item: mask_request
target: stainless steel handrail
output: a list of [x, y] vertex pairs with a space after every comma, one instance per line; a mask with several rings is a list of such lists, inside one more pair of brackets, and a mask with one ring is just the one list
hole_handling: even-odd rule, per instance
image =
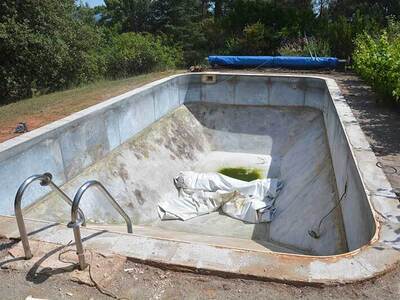
[[[25, 255], [25, 259], [29, 259], [33, 256], [31, 252], [26, 229], [25, 223], [23, 218], [21, 206], [22, 198], [26, 189], [35, 181], [40, 180], [40, 186], [50, 186], [52, 190], [58, 193], [65, 202], [72, 206], [73, 202], [52, 180], [52, 174], [48, 173], [45, 173], [41, 175], [35, 175], [31, 176], [24, 181], [19, 188], [16, 194], [14, 204], [14, 209], [18, 227], [20, 234], [21, 241], [23, 245]], [[85, 217], [82, 211], [79, 209], [79, 215], [82, 225], [86, 225]]]
[[77, 214], [79, 207], [80, 202], [83, 195], [90, 187], [95, 186], [99, 188], [107, 197], [108, 200], [121, 216], [123, 217], [127, 224], [127, 229], [128, 233], [132, 233], [132, 223], [130, 218], [107, 190], [100, 182], [93, 180], [85, 183], [80, 187], [75, 196], [71, 209], [71, 222], [67, 225], [69, 228], [73, 228], [74, 235], [77, 252], [79, 263], [80, 269], [83, 270], [88, 266], [85, 261], [84, 252], [80, 230], [81, 223], [77, 220]]

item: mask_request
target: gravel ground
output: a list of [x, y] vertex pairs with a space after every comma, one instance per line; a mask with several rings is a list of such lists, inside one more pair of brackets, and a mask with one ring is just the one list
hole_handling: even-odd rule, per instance
[[[277, 283], [238, 279], [232, 279], [188, 273], [176, 272], [127, 261], [124, 266], [124, 270], [116, 273], [112, 284], [107, 288], [108, 292], [121, 299], [291, 299], [295, 298], [314, 299], [358, 299], [362, 298], [375, 299], [400, 299], [400, 268], [372, 281], [359, 284], [321, 288], [313, 287], [299, 287]], [[51, 299], [111, 299], [113, 298], [100, 293], [96, 288], [72, 282], [66, 273], [43, 278], [27, 278], [26, 272], [5, 270], [0, 270], [0, 283], [1, 299], [25, 299], [29, 294], [36, 298]]]

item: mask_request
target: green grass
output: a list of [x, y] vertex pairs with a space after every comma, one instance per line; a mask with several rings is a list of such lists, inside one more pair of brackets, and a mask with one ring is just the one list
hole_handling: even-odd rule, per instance
[[249, 182], [254, 180], [263, 178], [263, 172], [261, 169], [251, 168], [238, 167], [236, 168], [223, 168], [218, 171], [220, 173], [227, 176], [240, 180]]
[[44, 125], [101, 102], [155, 80], [174, 74], [183, 72], [181, 71], [172, 70], [163, 72], [151, 73], [119, 80], [103, 80], [80, 87], [22, 100], [12, 103], [0, 106], [0, 142], [15, 136], [13, 130], [18, 122], [26, 122], [30, 130]]

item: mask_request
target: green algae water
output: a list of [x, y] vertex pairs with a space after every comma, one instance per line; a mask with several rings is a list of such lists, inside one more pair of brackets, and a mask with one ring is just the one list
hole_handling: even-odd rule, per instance
[[224, 175], [240, 180], [249, 182], [257, 179], [261, 179], [264, 177], [263, 174], [263, 170], [255, 168], [254, 168], [235, 167], [237, 168], [221, 168], [218, 172]]

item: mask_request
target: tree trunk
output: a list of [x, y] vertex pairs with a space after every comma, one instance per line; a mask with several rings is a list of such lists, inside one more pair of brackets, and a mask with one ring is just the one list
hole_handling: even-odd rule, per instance
[[207, 0], [201, 0], [201, 14], [203, 19], [207, 14], [208, 4], [209, 1]]
[[215, 0], [215, 4], [214, 13], [215, 18], [220, 18], [222, 15], [223, 0]]

